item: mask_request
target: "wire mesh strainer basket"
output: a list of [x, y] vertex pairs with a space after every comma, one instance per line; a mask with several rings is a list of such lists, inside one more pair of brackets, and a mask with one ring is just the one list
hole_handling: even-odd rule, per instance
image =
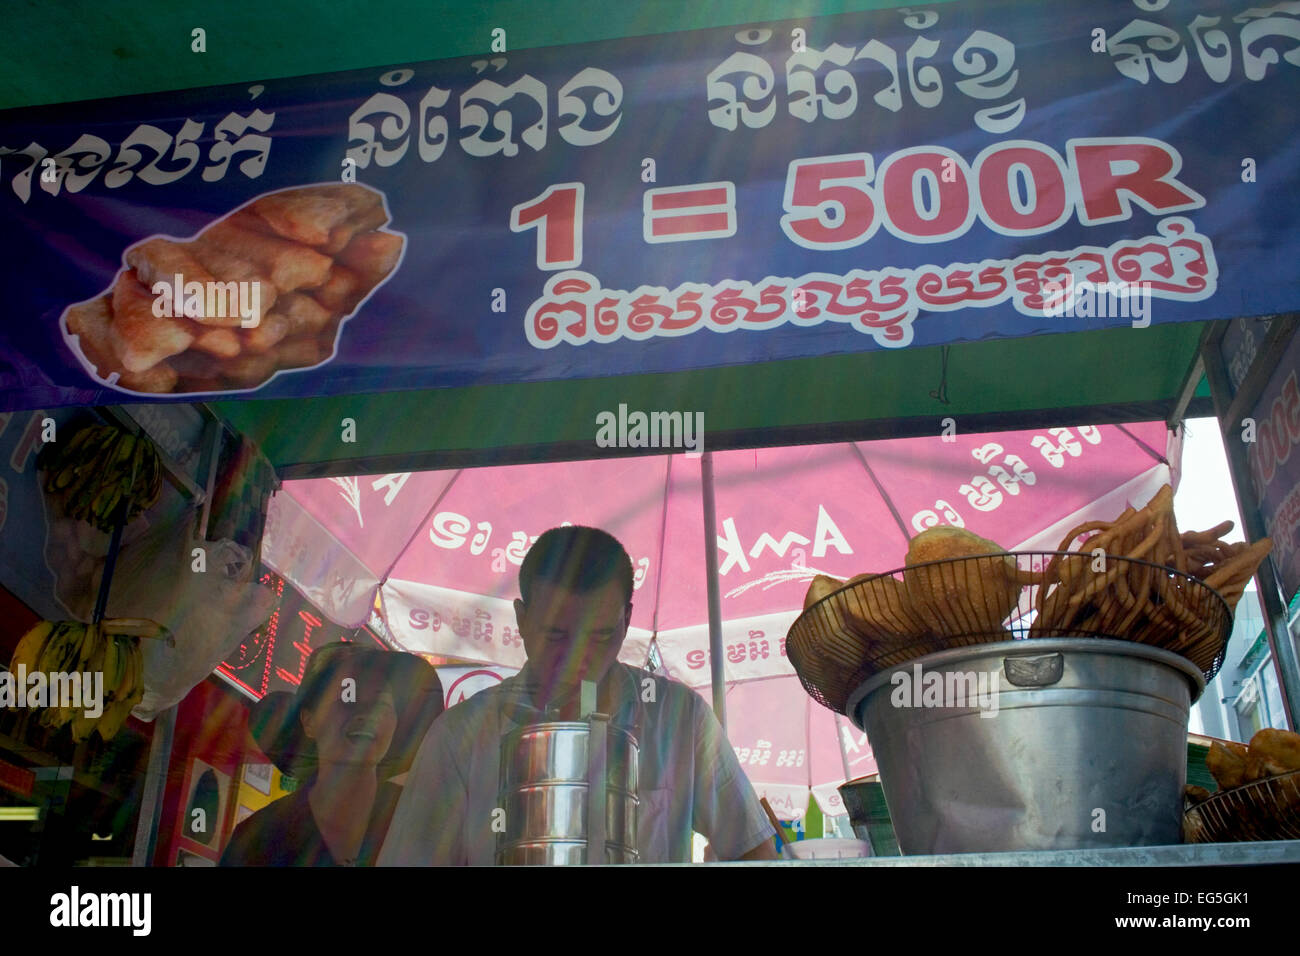
[[1185, 656], [1210, 680], [1221, 666], [1232, 621], [1228, 606], [1219, 594], [1196, 578], [1172, 568], [1140, 560], [1078, 552], [1033, 551], [1004, 553], [926, 562], [854, 581], [808, 607], [792, 625], [787, 638], [788, 653], [806, 691], [822, 705], [843, 714], [850, 694], [873, 675], [939, 650], [1010, 640], [1059, 637], [1101, 637], [1150, 644]]
[[1190, 843], [1209, 843], [1300, 839], [1300, 771], [1293, 771], [1215, 793], [1207, 800], [1188, 809], [1184, 817], [1184, 839]]

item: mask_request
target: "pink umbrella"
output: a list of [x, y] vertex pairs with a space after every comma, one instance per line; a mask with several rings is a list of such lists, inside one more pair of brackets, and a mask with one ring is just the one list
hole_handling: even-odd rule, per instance
[[732, 684], [727, 693], [728, 734], [742, 766], [760, 797], [765, 797], [781, 820], [797, 820], [803, 816], [810, 790], [824, 812], [832, 816], [847, 812], [836, 787], [845, 780], [876, 772], [876, 765], [867, 736], [808, 696], [797, 679], [771, 678]]
[[[514, 668], [525, 662], [512, 608], [521, 558], [541, 531], [562, 523], [598, 525], [621, 539], [634, 561], [633, 625], [621, 657], [630, 663], [654, 666], [698, 690], [711, 686], [711, 646], [719, 647], [725, 683], [754, 681], [727, 694], [729, 735], [755, 785], [783, 802], [798, 803], [794, 791], [813, 789], [830, 813], [828, 788], [851, 774], [871, 773], [867, 748], [837, 736], [832, 715], [813, 704], [793, 678], [793, 670], [785, 653], [785, 634], [800, 610], [808, 582], [817, 572], [843, 578], [902, 566], [909, 537], [937, 523], [959, 524], [1010, 549], [1054, 548], [1069, 526], [1096, 516], [1114, 517], [1130, 502], [1143, 503], [1171, 476], [1178, 448], [1162, 423], [717, 452], [701, 459], [682, 454], [291, 482], [271, 501], [263, 557], [337, 623], [354, 627], [365, 620], [379, 591], [390, 636], [403, 648]], [[709, 457], [716, 508], [716, 572], [708, 566], [701, 509]], [[708, 581], [717, 573], [720, 633], [710, 635]], [[780, 752], [802, 750], [805, 763], [789, 763]]]

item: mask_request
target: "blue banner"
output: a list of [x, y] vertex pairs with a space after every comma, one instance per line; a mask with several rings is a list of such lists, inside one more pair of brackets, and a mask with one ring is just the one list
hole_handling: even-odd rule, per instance
[[501, 47], [473, 58], [0, 113], [0, 191], [8, 313], [0, 328], [0, 409], [139, 400], [302, 396], [670, 371], [1045, 333], [1286, 312], [1300, 307], [1300, 3], [998, 1], [852, 14], [523, 51]]
[[1287, 603], [1300, 591], [1300, 379], [1300, 334], [1286, 345], [1280, 361], [1251, 413], [1250, 427], [1232, 422], [1233, 429], [1242, 428], [1251, 478], [1266, 532], [1273, 541], [1272, 557], [1284, 589], [1284, 598]]

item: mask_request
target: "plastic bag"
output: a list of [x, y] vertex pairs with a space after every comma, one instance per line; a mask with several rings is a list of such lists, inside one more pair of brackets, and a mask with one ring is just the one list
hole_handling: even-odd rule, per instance
[[[120, 551], [113, 578], [106, 617], [148, 618], [172, 630], [175, 640], [174, 648], [160, 640], [142, 639], [145, 693], [132, 715], [148, 721], [178, 702], [235, 651], [246, 635], [268, 621], [277, 597], [270, 588], [252, 582], [254, 570], [251, 552], [229, 540], [213, 542], [191, 538], [190, 530], [196, 525], [192, 510], [174, 525], [155, 528]], [[193, 570], [193, 548], [203, 548], [206, 567], [202, 572]]]

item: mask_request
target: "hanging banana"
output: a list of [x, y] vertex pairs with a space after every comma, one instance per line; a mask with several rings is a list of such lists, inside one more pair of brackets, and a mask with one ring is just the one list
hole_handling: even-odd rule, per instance
[[[73, 741], [86, 741], [94, 730], [107, 742], [120, 731], [132, 709], [140, 703], [144, 696], [142, 637], [173, 640], [166, 628], [146, 619], [109, 619], [97, 625], [71, 621], [41, 621], [23, 635], [15, 649], [9, 668], [16, 678], [40, 671], [44, 674], [48, 693], [38, 722], [42, 726], [56, 729], [70, 723]], [[54, 699], [56, 674], [80, 674], [81, 701]], [[86, 680], [95, 681], [98, 675], [100, 713], [94, 716], [86, 715], [93, 693]], [[57, 687], [70, 689], [72, 681], [60, 680]]]
[[85, 520], [103, 532], [111, 532], [122, 501], [129, 499], [131, 504], [127, 520], [133, 519], [156, 502], [161, 492], [162, 463], [153, 443], [143, 434], [135, 435], [113, 425], [93, 425], [80, 430], [62, 447], [57, 443], [46, 445], [38, 459], [38, 467], [45, 471], [44, 487], [47, 493], [62, 499], [64, 513], [73, 519]]

